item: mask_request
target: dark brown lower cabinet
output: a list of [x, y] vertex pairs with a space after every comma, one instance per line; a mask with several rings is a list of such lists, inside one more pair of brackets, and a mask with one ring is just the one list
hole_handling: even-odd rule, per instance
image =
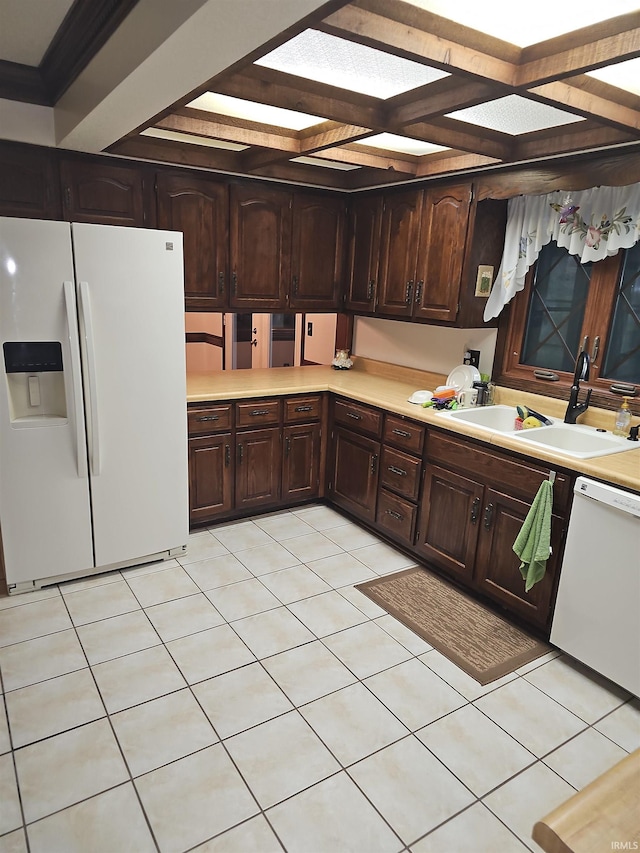
[[191, 438], [188, 443], [189, 451], [189, 469], [190, 521], [195, 522], [209, 520], [212, 516], [230, 511], [233, 505], [234, 458], [232, 452], [232, 437], [230, 433]]
[[319, 492], [320, 472], [320, 446], [321, 432], [319, 424], [303, 424], [284, 427], [283, 467], [282, 472], [282, 500], [288, 503], [317, 497]]
[[378, 483], [378, 463], [380, 452], [380, 443], [365, 436], [338, 427], [334, 431], [334, 441], [330, 482], [330, 493], [332, 501], [368, 521], [374, 521], [376, 513], [376, 498]]
[[236, 508], [240, 509], [265, 506], [276, 503], [280, 500], [281, 432], [279, 427], [238, 432], [236, 436]]

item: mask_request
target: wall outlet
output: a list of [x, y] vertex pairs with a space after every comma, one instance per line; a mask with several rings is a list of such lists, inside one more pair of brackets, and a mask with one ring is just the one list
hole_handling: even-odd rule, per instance
[[463, 359], [463, 363], [467, 365], [473, 366], [479, 369], [480, 355], [480, 350], [475, 350], [469, 349], [465, 351]]

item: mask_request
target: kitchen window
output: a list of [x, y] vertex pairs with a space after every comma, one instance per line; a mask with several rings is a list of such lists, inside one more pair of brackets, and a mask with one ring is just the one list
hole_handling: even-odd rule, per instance
[[591, 357], [590, 385], [594, 388], [593, 404], [617, 409], [621, 394], [640, 393], [640, 243], [596, 263], [581, 263], [580, 259], [552, 241], [543, 247], [536, 263], [529, 271], [524, 290], [511, 302], [509, 318], [501, 325], [502, 371], [499, 381], [503, 384], [553, 396], [565, 396], [571, 383], [577, 355], [585, 349]]

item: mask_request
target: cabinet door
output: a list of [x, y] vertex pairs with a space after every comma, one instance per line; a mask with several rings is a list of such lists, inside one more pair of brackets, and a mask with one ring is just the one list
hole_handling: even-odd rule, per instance
[[293, 193], [293, 226], [292, 275], [289, 296], [289, 307], [303, 310], [337, 310], [344, 267], [345, 203], [339, 198], [299, 193]]
[[230, 433], [218, 435], [190, 438], [188, 443], [189, 453], [189, 487], [190, 521], [194, 523], [210, 520], [220, 514], [230, 511], [233, 507], [233, 458]]
[[70, 221], [129, 226], [141, 226], [145, 224], [143, 196], [143, 180], [142, 171], [134, 168], [115, 166], [101, 163], [78, 161], [62, 161], [60, 165], [63, 190], [64, 218]]
[[380, 450], [379, 443], [361, 435], [338, 428], [334, 432], [333, 462], [330, 483], [330, 489], [334, 501], [359, 516], [370, 521], [375, 520], [378, 477], [378, 462]]
[[54, 155], [51, 151], [23, 146], [17, 148], [8, 144], [0, 146], [0, 215], [4, 216], [49, 219], [62, 219], [62, 212], [57, 171]]
[[385, 198], [382, 222], [381, 257], [376, 312], [396, 316], [411, 316], [413, 307], [414, 289], [422, 199], [422, 190], [414, 190]]
[[281, 433], [279, 428], [262, 429], [238, 432], [236, 436], [236, 508], [250, 508], [274, 503], [279, 500], [281, 484]]
[[478, 482], [437, 466], [428, 466], [426, 475], [422, 501], [416, 550], [427, 560], [469, 583], [472, 575], [479, 529], [482, 522], [482, 506], [483, 486]]
[[373, 313], [375, 307], [379, 262], [382, 213], [382, 196], [358, 198], [350, 203], [349, 222], [350, 235], [348, 265], [348, 291], [344, 308], [361, 313]]
[[532, 587], [529, 592], [525, 592], [523, 579], [519, 570], [520, 560], [511, 549], [530, 508], [529, 504], [487, 487], [485, 494], [481, 520], [482, 524], [477, 553], [475, 579], [479, 590], [508, 607], [511, 612], [519, 614], [529, 622], [539, 627], [547, 627], [551, 614], [550, 609], [563, 533], [564, 522], [557, 516], [552, 516], [552, 550], [543, 579]]
[[318, 423], [285, 427], [284, 434], [282, 493], [282, 498], [286, 503], [317, 497], [319, 490], [320, 438], [320, 427]]
[[227, 185], [186, 175], [160, 174], [157, 179], [158, 228], [183, 232], [185, 280], [185, 309], [198, 311], [219, 310], [225, 308], [228, 291], [228, 190]]
[[417, 279], [414, 316], [423, 319], [454, 322], [457, 317], [471, 196], [471, 188], [469, 183], [443, 189], [430, 189], [425, 191], [420, 232], [420, 249], [416, 275]]
[[290, 281], [291, 259], [291, 194], [282, 190], [250, 185], [231, 185], [230, 194], [231, 308], [261, 311], [286, 307], [286, 290]]

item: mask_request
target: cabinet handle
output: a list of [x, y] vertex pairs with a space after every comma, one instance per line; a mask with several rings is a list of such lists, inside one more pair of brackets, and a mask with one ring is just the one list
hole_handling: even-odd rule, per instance
[[599, 352], [600, 344], [600, 336], [595, 336], [594, 341], [591, 357], [591, 361], [595, 363]]
[[295, 411], [298, 412], [307, 412], [312, 411], [312, 406], [310, 405], [305, 405], [303, 406], [299, 406], [295, 407]]
[[399, 521], [403, 521], [403, 516], [399, 513], [389, 509], [387, 509], [386, 511], [385, 509], [385, 514], [389, 515], [395, 519]]
[[293, 289], [293, 294], [296, 295], [298, 294], [298, 276], [294, 275], [292, 281], [293, 286], [292, 291]]
[[410, 305], [411, 299], [413, 287], [413, 280], [409, 280], [406, 285], [405, 298], [405, 302]]
[[372, 455], [370, 471], [371, 475], [375, 475], [377, 471], [377, 464], [378, 458], [377, 454]]
[[269, 414], [269, 410], [252, 410], [250, 413], [251, 416], [264, 416]]
[[352, 412], [347, 412], [346, 415], [351, 418], [358, 421], [362, 419], [362, 416]]
[[404, 438], [409, 438], [411, 437], [411, 433], [403, 430], [397, 429], [393, 429], [391, 434], [397, 435]]
[[224, 295], [224, 281], [225, 277], [223, 271], [220, 271], [218, 277], [219, 294], [220, 296]]
[[635, 397], [637, 393], [637, 389], [634, 385], [630, 385], [619, 383], [617, 384], [612, 384], [609, 389], [612, 393], [617, 394], [630, 396]]
[[202, 416], [197, 418], [197, 421], [200, 422], [215, 421], [219, 420], [219, 416], [215, 415], [210, 415], [212, 416]]
[[472, 524], [476, 524], [478, 519], [480, 506], [481, 502], [479, 497], [476, 497], [472, 504], [471, 514], [470, 519]]
[[70, 186], [66, 186], [64, 192], [64, 203], [66, 208], [69, 208], [71, 204], [71, 190]]
[[285, 441], [285, 455], [288, 457], [290, 453], [291, 447], [291, 441], [290, 437], [287, 437]]
[[373, 298], [375, 285], [375, 280], [371, 279], [368, 284], [367, 293], [367, 297], [370, 302]]
[[233, 294], [237, 296], [237, 273], [234, 271], [232, 274], [232, 286]]
[[390, 465], [387, 470], [397, 475], [402, 476], [407, 476], [407, 471], [392, 465]]
[[485, 507], [484, 522], [484, 529], [489, 530], [491, 526], [493, 511], [494, 507], [492, 503], [490, 503]]
[[242, 463], [243, 459], [244, 452], [243, 445], [239, 443], [238, 448], [238, 459], [239, 463]]
[[583, 338], [581, 346], [579, 352], [579, 354], [584, 351], [586, 351], [588, 345], [589, 337], [590, 336], [586, 335]]
[[559, 381], [559, 376], [552, 371], [540, 370], [534, 370], [533, 374], [535, 378], [544, 380], [549, 381]]
[[229, 467], [230, 463], [230, 445], [226, 443], [225, 448], [225, 467]]
[[424, 284], [424, 280], [420, 280], [417, 284], [415, 298], [415, 304], [418, 305], [420, 304], [422, 296], [422, 292]]

